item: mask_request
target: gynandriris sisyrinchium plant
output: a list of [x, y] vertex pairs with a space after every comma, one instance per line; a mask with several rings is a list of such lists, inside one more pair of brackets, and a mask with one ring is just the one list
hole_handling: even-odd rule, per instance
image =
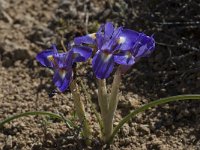
[[70, 86], [71, 91], [73, 95], [76, 112], [80, 120], [84, 125], [83, 132], [83, 136], [88, 137], [86, 138], [90, 137], [90, 130], [89, 125], [86, 119], [85, 118], [85, 109], [83, 104], [80, 98], [79, 90], [76, 84], [73, 80], [73, 64], [77, 62], [83, 62], [87, 60], [91, 55], [92, 53], [92, 49], [88, 47], [84, 46], [69, 45], [68, 47], [68, 51], [63, 52], [59, 53], [55, 45], [51, 45], [53, 47], [47, 50], [43, 51], [36, 56], [36, 58], [43, 66], [52, 68], [54, 71], [53, 81], [56, 87], [62, 92], [63, 92]]
[[[37, 61], [43, 66], [53, 69], [54, 73], [53, 78], [53, 82], [60, 92], [63, 92], [69, 88], [73, 96], [75, 109], [81, 124], [83, 124], [83, 136], [87, 144], [91, 144], [92, 132], [88, 118], [86, 118], [85, 107], [80, 96], [79, 86], [77, 86], [76, 80], [74, 74], [74, 64], [80, 62], [84, 62], [91, 58], [92, 60], [92, 68], [98, 83], [98, 101], [100, 108], [100, 116], [94, 107], [93, 109], [100, 124], [101, 132], [101, 138], [105, 143], [110, 144], [113, 140], [114, 137], [122, 126], [138, 113], [143, 112], [151, 107], [173, 101], [192, 99], [200, 99], [200, 95], [182, 95], [160, 99], [149, 103], [132, 112], [123, 118], [113, 130], [115, 110], [116, 111], [118, 103], [118, 96], [121, 77], [133, 65], [143, 57], [147, 57], [155, 50], [155, 41], [153, 36], [148, 36], [145, 34], [121, 27], [115, 28], [112, 23], [108, 22], [108, 23], [101, 25], [98, 32], [75, 38], [73, 42], [66, 47], [63, 47], [63, 51], [58, 51], [55, 45], [50, 48], [39, 53], [36, 57]], [[11, 117], [1, 122], [0, 126], [14, 119], [24, 116], [37, 114], [46, 115], [66, 121], [66, 119], [56, 114], [45, 112], [29, 112]], [[110, 77], [113, 73], [115, 72], [110, 94], [107, 90], [106, 79]], [[69, 119], [67, 123], [70, 123]]]
[[[153, 38], [141, 33], [131, 30], [122, 28], [122, 27], [115, 28], [112, 23], [109, 22], [101, 26], [97, 33], [90, 34], [85, 36], [75, 38], [74, 42], [77, 44], [91, 44], [95, 46], [96, 52], [92, 60], [92, 67], [95, 74], [98, 80], [99, 85], [98, 92], [98, 99], [100, 107], [103, 124], [103, 137], [102, 135], [104, 141], [108, 141], [112, 133], [113, 125], [114, 113], [117, 107], [118, 101], [117, 96], [121, 78], [121, 74], [125, 73], [127, 69], [142, 57], [148, 56], [155, 48], [155, 42]], [[114, 78], [111, 92], [109, 95], [107, 92], [105, 79], [109, 77], [112, 72], [114, 68], [115, 63], [119, 65]]]

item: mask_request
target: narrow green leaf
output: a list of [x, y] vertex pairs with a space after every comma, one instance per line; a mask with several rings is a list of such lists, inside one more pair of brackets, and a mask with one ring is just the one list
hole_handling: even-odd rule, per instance
[[55, 118], [65, 122], [68, 126], [69, 128], [73, 128], [71, 127], [74, 126], [72, 122], [69, 120], [68, 120], [61, 116], [57, 114], [49, 112], [35, 111], [33, 112], [27, 112], [11, 116], [12, 117], [7, 118], [4, 120], [0, 122], [0, 128], [2, 128], [4, 124], [8, 123], [12, 121], [21, 117], [25, 117], [33, 115], [46, 115], [52, 118]]
[[130, 119], [139, 113], [143, 112], [152, 107], [153, 107], [163, 104], [170, 102], [181, 100], [200, 100], [200, 94], [192, 94], [190, 95], [181, 95], [175, 96], [164, 98], [162, 98], [158, 100], [153, 101], [147, 104], [146, 104], [143, 106], [130, 113], [122, 119], [119, 123], [114, 129], [112, 134], [108, 141], [108, 144], [111, 144], [112, 143], [115, 136], [122, 126], [129, 121], [130, 121]]

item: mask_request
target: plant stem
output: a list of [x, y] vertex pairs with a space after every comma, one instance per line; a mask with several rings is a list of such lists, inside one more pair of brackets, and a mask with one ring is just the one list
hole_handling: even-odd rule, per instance
[[67, 123], [68, 127], [71, 128], [72, 128], [73, 124], [70, 120], [68, 120], [57, 114], [49, 112], [37, 111], [33, 111], [35, 112], [27, 112], [11, 116], [12, 117], [7, 118], [4, 120], [0, 122], [0, 128], [4, 126], [3, 125], [12, 121], [21, 117], [24, 117], [32, 115], [46, 115], [51, 117], [54, 118], [61, 120]]
[[106, 143], [109, 139], [113, 131], [113, 125], [114, 115], [117, 108], [119, 98], [118, 100], [118, 98], [119, 88], [121, 80], [121, 75], [120, 68], [118, 68], [114, 76], [113, 82], [112, 84], [111, 93], [109, 99], [109, 105], [108, 112], [106, 116], [105, 131], [104, 143], [105, 141]]
[[95, 115], [100, 127], [101, 131], [103, 131], [103, 125], [102, 120], [100, 115], [95, 108], [95, 106], [92, 101], [91, 98], [91, 97], [85, 87], [82, 81], [80, 81], [82, 88], [87, 98], [87, 99], [91, 105], [91, 108]]
[[107, 113], [108, 107], [108, 98], [107, 94], [106, 81], [105, 79], [97, 79], [98, 81], [98, 95], [99, 103], [101, 111], [101, 115], [102, 113], [103, 115]]
[[107, 123], [106, 119], [106, 115], [109, 115], [107, 114], [108, 110], [108, 97], [106, 85], [106, 80], [104, 79], [97, 79], [98, 83], [98, 102], [100, 107], [102, 120], [103, 122], [103, 132], [102, 134], [101, 132], [103, 139], [106, 133], [107, 133], [106, 126], [107, 126], [106, 121]]
[[152, 107], [153, 107], [163, 104], [170, 102], [181, 100], [200, 100], [200, 94], [193, 94], [189, 95], [181, 95], [175, 96], [164, 98], [162, 98], [158, 100], [153, 101], [147, 104], [146, 104], [143, 106], [130, 113], [122, 119], [116, 127], [115, 127], [111, 136], [107, 142], [109, 144], [111, 144], [112, 143], [115, 136], [122, 126], [129, 121], [130, 121], [130, 119], [139, 113], [143, 112], [148, 109]]
[[83, 103], [80, 98], [80, 92], [77, 85], [74, 80], [73, 80], [70, 85], [70, 89], [72, 93], [73, 96], [75, 109], [79, 119], [82, 124], [83, 122], [83, 135], [86, 140], [86, 144], [89, 145], [90, 145], [91, 133], [91, 129], [89, 125], [88, 120], [86, 118], [85, 112], [85, 108]]

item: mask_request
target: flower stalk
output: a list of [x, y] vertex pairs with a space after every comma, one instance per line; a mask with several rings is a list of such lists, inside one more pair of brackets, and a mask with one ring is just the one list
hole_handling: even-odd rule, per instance
[[83, 125], [83, 136], [86, 140], [86, 144], [89, 145], [90, 145], [91, 133], [91, 129], [87, 119], [86, 120], [85, 108], [83, 102], [81, 100], [80, 96], [80, 92], [76, 83], [75, 80], [73, 80], [70, 85], [70, 89], [72, 93], [73, 96], [75, 109], [78, 117], [80, 121]]
[[108, 97], [106, 85], [106, 80], [104, 79], [97, 79], [98, 83], [98, 101], [100, 108], [101, 114], [103, 125], [103, 131], [102, 136], [103, 138], [108, 131], [105, 129], [107, 129], [106, 126], [106, 122], [107, 124], [106, 118], [108, 111], [108, 106], [109, 102], [108, 101]]
[[98, 95], [99, 103], [101, 111], [102, 116], [103, 115], [107, 113], [108, 107], [108, 99], [107, 95], [106, 80], [104, 79], [97, 79], [98, 81]]
[[115, 112], [116, 111], [119, 99], [118, 96], [120, 83], [121, 81], [121, 74], [120, 67], [119, 67], [116, 72], [114, 76], [113, 82], [112, 84], [111, 93], [109, 97], [109, 102], [108, 100], [109, 104], [108, 111], [105, 117], [105, 124], [104, 129], [105, 127], [105, 132], [103, 140], [107, 143], [107, 142], [109, 139], [113, 131], [113, 123]]

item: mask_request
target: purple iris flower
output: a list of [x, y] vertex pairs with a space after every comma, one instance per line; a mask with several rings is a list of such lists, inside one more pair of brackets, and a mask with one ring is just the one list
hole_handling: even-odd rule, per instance
[[122, 27], [120, 27], [115, 29], [112, 23], [109, 22], [104, 25], [101, 25], [101, 26], [97, 33], [95, 33], [80, 37], [74, 39], [74, 42], [77, 44], [91, 44], [96, 46], [97, 50], [97, 51], [93, 58], [92, 63], [92, 67], [96, 77], [101, 79], [108, 78], [111, 73], [113, 70], [115, 61], [114, 58], [115, 53], [118, 49], [120, 44], [119, 43], [119, 36], [122, 30]]
[[130, 67], [132, 65], [136, 62], [142, 57], [147, 57], [154, 51], [155, 47], [155, 41], [152, 35], [151, 38], [143, 33], [140, 33], [132, 30], [126, 29], [124, 29], [120, 35], [120, 39], [123, 39], [124, 43], [125, 44], [121, 45], [119, 49], [120, 49], [119, 53], [115, 55], [115, 62], [122, 65], [122, 68], [123, 72], [126, 72]]
[[88, 47], [84, 46], [77, 46], [75, 45], [70, 47], [70, 50], [66, 52], [58, 53], [58, 51], [55, 45], [51, 45], [53, 46], [51, 48], [41, 52], [36, 56], [37, 61], [39, 61], [43, 66], [48, 67], [53, 69], [54, 71], [53, 81], [56, 86], [62, 92], [63, 92], [68, 88], [71, 81], [72, 81], [73, 75], [73, 69], [72, 67], [73, 63], [78, 62], [86, 61], [91, 55], [92, 53], [92, 49]]
[[93, 58], [92, 63], [92, 67], [96, 77], [101, 79], [108, 78], [113, 70], [115, 62], [116, 63], [126, 67], [134, 64], [136, 60], [137, 60], [141, 57], [142, 57], [146, 56], [152, 52], [155, 46], [155, 42], [153, 38], [145, 35], [146, 34], [136, 32], [136, 31], [131, 30], [127, 29], [123, 29], [122, 27], [116, 28], [114, 28], [113, 24], [109, 22], [104, 25], [101, 25], [101, 26], [97, 33], [90, 34], [85, 36], [75, 38], [74, 41], [77, 44], [90, 44], [94, 45], [97, 49], [97, 51]]

